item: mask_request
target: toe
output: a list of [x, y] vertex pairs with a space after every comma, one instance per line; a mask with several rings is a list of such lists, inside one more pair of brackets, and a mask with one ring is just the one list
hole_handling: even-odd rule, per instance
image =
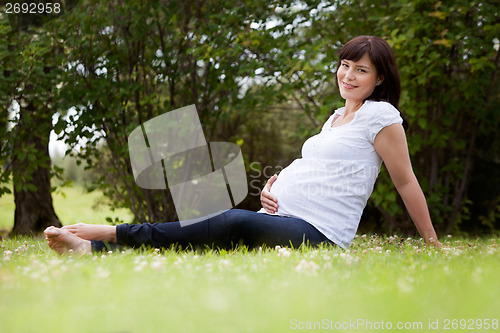
[[44, 232], [45, 236], [48, 237], [52, 237], [56, 236], [60, 234], [60, 230], [58, 228], [54, 227], [48, 227]]

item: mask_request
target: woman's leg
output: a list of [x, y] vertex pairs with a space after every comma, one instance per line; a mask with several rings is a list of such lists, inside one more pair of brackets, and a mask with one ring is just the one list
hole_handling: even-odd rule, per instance
[[[133, 247], [139, 247], [143, 245], [160, 248], [169, 248], [173, 246], [180, 246], [184, 248], [191, 246], [198, 247], [232, 248], [240, 244], [253, 248], [263, 245], [273, 247], [277, 245], [298, 247], [302, 244], [317, 245], [323, 242], [331, 242], [320, 232], [310, 224], [301, 219], [292, 217], [283, 217], [236, 209], [232, 209], [206, 220], [183, 226], [179, 222], [144, 224], [122, 224], [115, 227], [91, 225], [76, 225], [72, 228], [64, 228], [60, 229], [61, 234], [70, 233], [74, 236], [79, 235], [78, 239], [90, 241], [92, 251], [114, 250], [118, 244]], [[52, 238], [52, 245], [60, 249], [69, 249], [71, 244], [57, 244], [56, 238]], [[80, 243], [76, 244], [75, 239], [66, 236], [57, 238], [60, 242], [70, 240], [75, 244], [81, 247]], [[116, 239], [116, 244], [112, 241]]]
[[[184, 248], [191, 246], [196, 247], [208, 247], [232, 248], [239, 244], [245, 245], [251, 248], [263, 245], [272, 246], [280, 245], [297, 247], [304, 243], [312, 245], [316, 245], [322, 242], [330, 242], [326, 237], [310, 224], [301, 219], [290, 217], [283, 217], [236, 209], [232, 209], [203, 221], [181, 227], [179, 222], [146, 224], [123, 224], [116, 227], [117, 244], [135, 247], [143, 245], [167, 248], [178, 245]], [[100, 244], [93, 242], [94, 249], [99, 250]]]

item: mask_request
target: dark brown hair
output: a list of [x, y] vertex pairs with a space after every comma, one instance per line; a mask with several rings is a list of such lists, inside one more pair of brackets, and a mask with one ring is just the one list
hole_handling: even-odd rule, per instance
[[[339, 56], [339, 60], [337, 66], [337, 72], [343, 59], [357, 62], [366, 54], [368, 54], [377, 71], [378, 76], [382, 76], [383, 80], [381, 84], [376, 86], [372, 94], [366, 100], [383, 101], [390, 103], [399, 111], [399, 102], [401, 90], [400, 78], [394, 54], [388, 43], [382, 38], [374, 36], [358, 36], [347, 42], [340, 51]], [[406, 129], [408, 125], [402, 114], [404, 128]]]

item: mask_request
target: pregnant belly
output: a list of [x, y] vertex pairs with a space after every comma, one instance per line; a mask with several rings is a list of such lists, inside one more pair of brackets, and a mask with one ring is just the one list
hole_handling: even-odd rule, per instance
[[[320, 160], [310, 159], [298, 159], [281, 171], [277, 179], [271, 188], [271, 192], [278, 198], [278, 206], [292, 202], [299, 205], [301, 202], [308, 201], [328, 200], [341, 197], [362, 196], [369, 195], [372, 184], [376, 176], [370, 175], [371, 170], [361, 163], [346, 163], [342, 161], [332, 161], [324, 162]], [[377, 169], [372, 172], [378, 172]]]

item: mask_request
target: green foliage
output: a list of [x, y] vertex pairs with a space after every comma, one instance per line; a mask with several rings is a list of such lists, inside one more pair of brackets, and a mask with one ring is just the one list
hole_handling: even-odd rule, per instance
[[[477, 193], [468, 191], [468, 184], [474, 177], [474, 163], [487, 151], [491, 151], [496, 130], [500, 124], [500, 117], [496, 111], [499, 106], [498, 71], [500, 52], [493, 42], [500, 30], [497, 17], [498, 5], [489, 2], [449, 1], [424, 1], [411, 3], [401, 7], [395, 15], [398, 25], [391, 28], [389, 40], [397, 53], [405, 93], [401, 101], [402, 109], [407, 113], [410, 123], [409, 142], [417, 175], [422, 180], [432, 208], [431, 212], [434, 221], [446, 232], [450, 232], [456, 228], [459, 221], [468, 217], [467, 203], [475, 204]], [[490, 199], [497, 200], [496, 195]]]
[[[301, 142], [314, 133], [332, 112], [343, 104], [337, 92], [335, 73], [338, 52], [343, 43], [358, 35], [376, 35], [386, 38], [395, 51], [402, 79], [401, 108], [411, 125], [407, 134], [413, 165], [429, 203], [433, 220], [442, 233], [460, 229], [475, 232], [497, 230], [500, 175], [499, 126], [499, 42], [498, 3], [485, 1], [381, 0], [287, 1], [126, 1], [81, 1], [69, 12], [38, 29], [38, 39], [32, 39], [28, 33], [11, 34], [5, 17], [0, 18], [0, 33], [9, 37], [0, 41], [2, 106], [8, 109], [19, 86], [26, 91], [26, 82], [38, 82], [30, 88], [30, 96], [36, 96], [37, 109], [47, 107], [47, 119], [58, 113], [57, 121], [50, 127], [72, 147], [69, 152], [101, 177], [91, 185], [100, 188], [111, 198], [115, 207], [131, 208], [137, 222], [175, 219], [171, 200], [167, 194], [139, 189], [133, 182], [127, 148], [127, 135], [141, 123], [163, 113], [185, 105], [196, 104], [208, 141], [232, 141], [241, 145], [249, 172], [259, 173], [254, 179], [264, 184], [266, 166], [283, 167], [299, 154]], [[364, 222], [385, 230], [406, 230], [410, 224], [388, 176], [384, 170], [370, 200]], [[49, 162], [27, 143], [13, 148], [14, 137], [7, 129], [8, 117], [3, 112], [0, 116], [0, 162], [7, 166], [12, 156], [27, 162], [28, 167]], [[0, 184], [8, 183], [9, 173], [2, 168]], [[255, 195], [242, 206], [255, 210]], [[259, 168], [250, 171], [251, 162], [260, 162]], [[24, 120], [32, 127], [39, 118]], [[0, 186], [0, 194], [9, 190]]]
[[[488, 182], [482, 175], [474, 173], [474, 164], [485, 159], [494, 171], [489, 171], [492, 180], [498, 178], [498, 153], [490, 154], [498, 141], [497, 129], [500, 122], [500, 115], [496, 111], [499, 106], [498, 70], [500, 55], [498, 37], [500, 27], [497, 17], [498, 5], [490, 2], [448, 1], [399, 1], [383, 2], [375, 0], [360, 1], [336, 1], [313, 16], [311, 23], [297, 38], [307, 41], [305, 49], [295, 51], [301, 55], [294, 68], [308, 68], [308, 59], [320, 58], [331, 66], [335, 64], [335, 55], [342, 43], [358, 35], [376, 35], [386, 38], [395, 51], [401, 74], [403, 91], [400, 106], [410, 122], [408, 140], [415, 171], [422, 184], [430, 205], [433, 220], [441, 232], [450, 232], [458, 228], [458, 224], [477, 223], [478, 214], [467, 207], [476, 205], [491, 209], [491, 202], [498, 202], [498, 181], [489, 187], [490, 198], [469, 190], [469, 184], [478, 178]], [[389, 178], [382, 174], [368, 206], [377, 208], [390, 231], [393, 220], [406, 219], [402, 202], [398, 202], [393, 195], [394, 189]], [[306, 113], [317, 104], [329, 112], [338, 105], [335, 99], [320, 98], [319, 102], [308, 100], [308, 94], [302, 93]], [[334, 93], [324, 87], [313, 96], [326, 96]], [[294, 91], [299, 91], [301, 78], [295, 81]], [[314, 91], [309, 84], [305, 84], [308, 92]], [[324, 73], [327, 67], [315, 69]], [[301, 71], [292, 71], [291, 78]], [[335, 85], [332, 74], [330, 86]], [[329, 82], [324, 76], [320, 82]], [[309, 6], [303, 12], [311, 12]]]
[[[9, 28], [7, 16], [3, 14], [0, 18], [0, 29], [2, 36], [0, 43], [0, 102], [3, 107], [3, 111], [0, 117], [0, 184], [13, 182], [14, 193], [37, 194], [44, 198], [50, 197], [49, 173], [57, 174], [57, 169], [51, 169], [48, 151], [49, 134], [52, 127], [52, 117], [54, 113], [58, 112], [59, 100], [57, 85], [62, 72], [59, 45], [53, 34], [54, 25], [48, 24], [42, 29], [34, 29], [27, 31], [16, 31]], [[2, 186], [0, 194], [9, 193], [8, 189]], [[19, 221], [23, 220], [23, 216], [19, 215]]]
[[143, 122], [174, 108], [195, 103], [208, 140], [241, 140], [238, 130], [261, 110], [270, 106], [283, 93], [275, 90], [271, 84], [250, 88], [249, 78], [256, 80], [256, 73], [264, 60], [259, 58], [257, 51], [265, 51], [271, 47], [270, 33], [250, 28], [250, 22], [268, 20], [274, 5], [246, 3], [243, 7], [215, 2], [199, 8], [193, 3], [186, 3], [179, 7], [176, 2], [165, 2], [155, 5], [138, 1], [122, 6], [114, 2], [103, 3], [88, 1], [67, 15], [67, 30], [59, 30], [65, 36], [66, 62], [73, 65], [65, 73], [67, 82], [61, 91], [68, 108], [73, 106], [77, 114], [67, 118], [65, 138], [70, 145], [76, 146], [80, 137], [88, 140], [86, 147], [77, 155], [91, 166], [100, 169], [101, 176], [99, 185], [117, 205], [131, 208], [138, 222], [165, 220], [174, 220], [175, 214], [171, 200], [164, 192], [138, 189], [133, 182], [126, 143], [129, 132]]

